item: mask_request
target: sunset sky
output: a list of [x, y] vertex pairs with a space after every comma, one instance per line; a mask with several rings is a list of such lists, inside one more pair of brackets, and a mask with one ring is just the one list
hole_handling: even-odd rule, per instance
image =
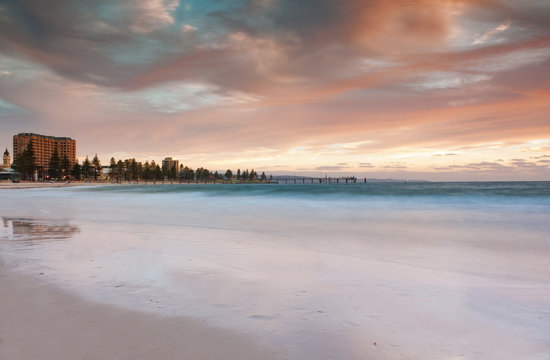
[[141, 1], [117, 0], [72, 1], [68, 0], [0, 0], [0, 146], [12, 149], [12, 136], [20, 131], [76, 138], [79, 159], [97, 154], [105, 164], [112, 157], [158, 161], [169, 155], [194, 168], [201, 166], [216, 170], [252, 168], [269, 173], [302, 174], [318, 176], [348, 175], [436, 180], [550, 180], [550, 0], [391, 0], [147, 0]]

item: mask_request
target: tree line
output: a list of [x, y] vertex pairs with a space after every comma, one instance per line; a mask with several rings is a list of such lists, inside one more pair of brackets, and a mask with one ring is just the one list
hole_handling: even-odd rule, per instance
[[[71, 163], [65, 154], [62, 158], [58, 152], [56, 147], [48, 163], [47, 174], [42, 173], [41, 175], [47, 175], [47, 177], [53, 180], [76, 179], [74, 180], [92, 179], [96, 180], [99, 179], [102, 169], [97, 153], [91, 162], [87, 157], [80, 165], [78, 162], [71, 166]], [[35, 172], [40, 169], [36, 164], [35, 153], [31, 142], [27, 147], [15, 157], [11, 167], [18, 172], [20, 177], [24, 180], [33, 180]]]
[[111, 158], [109, 168], [108, 178], [113, 181], [155, 181], [166, 180], [199, 181], [217, 181], [226, 180], [230, 181], [234, 180], [241, 181], [266, 181], [268, 178], [264, 172], [260, 175], [254, 170], [246, 170], [242, 172], [238, 169], [235, 176], [232, 170], [228, 169], [224, 174], [201, 167], [194, 170], [188, 166], [181, 164], [178, 168], [174, 165], [170, 168], [166, 167], [162, 167], [154, 161], [139, 162], [134, 159], [118, 160]]
[[[223, 180], [252, 182], [259, 181], [269, 180], [264, 171], [260, 176], [254, 169], [241, 171], [239, 168], [235, 173], [229, 169], [223, 174], [201, 167], [194, 170], [188, 166], [180, 165], [177, 169], [175, 165], [170, 168], [162, 167], [154, 161], [139, 162], [134, 159], [117, 160], [113, 157], [110, 161], [107, 179], [114, 181], [158, 181], [165, 180], [198, 181], [219, 181]], [[65, 156], [61, 157], [55, 148], [48, 165], [47, 176], [53, 180], [101, 180], [103, 171], [103, 167], [97, 155], [97, 153], [90, 162], [88, 155], [81, 164], [77, 162], [71, 166], [69, 159]], [[18, 172], [23, 180], [32, 180], [37, 169], [33, 147], [30, 143], [14, 160], [12, 168]], [[270, 174], [269, 179], [273, 179]]]

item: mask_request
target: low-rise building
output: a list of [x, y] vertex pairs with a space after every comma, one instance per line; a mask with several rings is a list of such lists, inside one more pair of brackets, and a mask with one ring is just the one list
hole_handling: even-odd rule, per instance
[[16, 171], [11, 168], [0, 168], [0, 181], [7, 181], [18, 182], [19, 180], [19, 175]]

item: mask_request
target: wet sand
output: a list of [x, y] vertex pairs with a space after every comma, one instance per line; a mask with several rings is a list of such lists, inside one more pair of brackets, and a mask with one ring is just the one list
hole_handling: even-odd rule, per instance
[[[160, 181], [153, 182], [153, 181], [144, 182], [142, 181], [138, 182], [132, 181], [131, 182], [125, 181], [121, 182], [101, 181], [86, 182], [78, 181], [68, 183], [62, 182], [29, 182], [31, 181], [15, 183], [7, 181], [0, 181], [0, 190], [5, 189], [25, 189], [48, 188], [60, 188], [80, 186], [129, 186], [138, 185], [142, 186], [183, 185], [187, 185], [191, 184], [194, 185], [215, 184], [211, 181], [205, 183], [204, 181], [198, 182], [188, 182], [170, 181], [168, 180], [164, 182]], [[223, 182], [216, 182], [217, 184], [221, 184]]]
[[103, 185], [111, 185], [111, 183], [106, 183], [96, 182], [92, 183], [78, 182], [72, 182], [68, 183], [62, 182], [56, 182], [52, 183], [48, 182], [21, 182], [17, 183], [7, 182], [0, 182], [0, 189], [20, 189], [43, 188], [70, 187], [75, 186], [80, 186]]
[[200, 320], [178, 317], [165, 317], [89, 302], [66, 293], [42, 281], [7, 270], [5, 265], [0, 264], [0, 359], [24, 360], [105, 359], [153, 359], [157, 360], [170, 359], [194, 359], [198, 360], [215, 359], [256, 360], [277, 358], [269, 350], [258, 345], [248, 336], [213, 327]]

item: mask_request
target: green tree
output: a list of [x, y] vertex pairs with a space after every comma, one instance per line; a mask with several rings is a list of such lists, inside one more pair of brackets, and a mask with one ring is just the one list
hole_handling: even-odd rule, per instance
[[202, 167], [201, 167], [197, 169], [195, 173], [197, 180], [205, 181], [210, 180], [211, 177], [213, 177], [213, 175], [209, 170]]
[[82, 165], [82, 171], [81, 169], [82, 177], [83, 179], [88, 180], [92, 177], [93, 177], [93, 170], [92, 165], [88, 158], [88, 156], [87, 155]]
[[15, 155], [15, 156], [11, 165], [11, 168], [20, 173], [20, 174], [23, 178], [23, 164], [24, 162], [23, 157], [26, 150], [25, 148], [23, 151]]
[[123, 180], [124, 172], [125, 163], [121, 160], [118, 160], [117, 165], [117, 176], [120, 183]]
[[102, 169], [100, 161], [96, 153], [92, 161], [92, 168], [93, 166], [92, 172], [94, 180], [98, 180], [98, 179], [101, 175]]
[[125, 159], [123, 162], [124, 166], [123, 175], [123, 179], [126, 180], [131, 180], [131, 171], [130, 167], [131, 161], [130, 159]]
[[81, 165], [77, 162], [76, 162], [72, 169], [71, 174], [74, 179], [79, 181], [80, 180], [82, 179], [82, 169]]
[[37, 170], [32, 143], [29, 143], [27, 147], [17, 154], [12, 165], [13, 169], [18, 172], [23, 180], [32, 180], [35, 172]]
[[134, 181], [139, 179], [139, 169], [138, 164], [135, 159], [136, 158], [132, 158], [129, 162], [129, 179]]
[[65, 177], [67, 180], [70, 175], [71, 168], [69, 159], [68, 158], [66, 155], [64, 155], [61, 161], [61, 173], [62, 171], [61, 177]]
[[37, 169], [37, 168], [34, 149], [32, 143], [29, 143], [26, 150], [26, 155], [24, 158], [24, 164], [29, 180], [32, 180]]
[[26, 180], [26, 176], [24, 166], [24, 158], [26, 150], [26, 149], [21, 152], [17, 154], [16, 155], [11, 165], [11, 168], [18, 172], [23, 180]]
[[160, 165], [157, 164], [154, 170], [154, 178], [157, 180], [162, 180], [164, 179], [164, 175], [160, 166]]
[[185, 166], [182, 171], [181, 178], [187, 180], [193, 180], [195, 175], [194, 171], [190, 168], [187, 166]]
[[142, 179], [147, 180], [151, 180], [152, 178], [152, 174], [151, 167], [148, 161], [146, 161], [143, 167], [142, 175]]
[[136, 162], [136, 167], [135, 172], [136, 170], [135, 176], [136, 180], [138, 180], [142, 179], [141, 174], [142, 176], [143, 168], [143, 164], [140, 162]]
[[239, 180], [241, 179], [241, 173], [240, 169], [237, 170], [236, 179]]
[[55, 148], [50, 159], [48, 167], [48, 174], [52, 180], [53, 179], [57, 180], [60, 178], [61, 174], [61, 160], [58, 153], [57, 148]]
[[176, 165], [173, 165], [168, 175], [169, 179], [171, 179], [172, 180], [177, 178], [177, 170]]
[[231, 180], [233, 176], [233, 174], [231, 170], [229, 168], [225, 173], [225, 177], [227, 180]]
[[116, 165], [117, 167], [116, 159], [113, 157], [112, 156], [110, 160], [110, 164], [109, 166], [110, 170], [109, 177], [112, 182], [116, 175]]
[[265, 172], [262, 172], [260, 179], [261, 181], [265, 182], [267, 179]]

